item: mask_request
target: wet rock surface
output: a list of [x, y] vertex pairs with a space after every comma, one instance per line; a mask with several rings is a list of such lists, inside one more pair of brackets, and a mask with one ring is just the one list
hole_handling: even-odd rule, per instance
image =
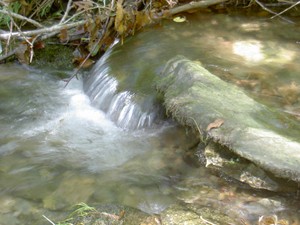
[[195, 154], [201, 163], [202, 160], [202, 165], [223, 177], [225, 176], [236, 180], [246, 184], [250, 186], [251, 188], [262, 189], [278, 192], [296, 192], [298, 188], [297, 183], [292, 181], [287, 181], [283, 179], [279, 179], [270, 173], [265, 171], [259, 167], [254, 164], [250, 161], [240, 157], [233, 153], [226, 147], [221, 145], [214, 142], [209, 142], [209, 144], [203, 149], [200, 144], [197, 148]]

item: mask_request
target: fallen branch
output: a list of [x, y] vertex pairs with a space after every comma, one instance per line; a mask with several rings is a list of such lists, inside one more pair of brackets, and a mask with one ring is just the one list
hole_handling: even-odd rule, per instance
[[62, 24], [66, 19], [69, 13], [72, 8], [72, 0], [69, 0], [67, 6], [66, 10], [63, 17], [62, 18], [59, 23], [60, 24]]
[[63, 29], [68, 29], [85, 24], [88, 21], [84, 20], [82, 20], [80, 21], [68, 24], [61, 24], [55, 25], [51, 27], [48, 27], [40, 29], [27, 31], [23, 31], [22, 34], [19, 32], [11, 32], [13, 33], [8, 32], [0, 34], [0, 39], [6, 40], [10, 37], [19, 37], [20, 39], [24, 39], [24, 37], [21, 37], [23, 35], [29, 37], [27, 36], [32, 36], [41, 35], [47, 33], [49, 33], [62, 30]]
[[287, 22], [294, 24], [294, 22], [286, 18], [281, 16], [277, 13], [271, 10], [264, 5], [264, 4], [257, 0], [254, 1], [258, 4], [258, 5], [262, 7], [262, 9], [263, 9], [268, 12], [278, 17]]
[[[86, 62], [90, 57], [92, 53], [103, 39], [105, 35], [109, 28], [113, 25], [114, 21], [113, 18], [109, 17], [107, 17], [104, 27], [102, 31], [101, 36], [98, 40], [96, 44], [95, 44], [93, 48], [86, 57], [76, 70], [72, 75], [66, 82], [65, 86], [64, 86], [65, 88], [74, 77], [77, 77], [77, 75], [80, 70]], [[115, 4], [115, 0], [112, 0], [111, 7], [111, 12], [113, 12], [114, 6]]]
[[25, 21], [34, 25], [39, 28], [43, 28], [44, 26], [36, 21], [21, 15], [16, 13], [13, 13], [13, 12], [1, 9], [0, 10], [0, 14], [5, 14], [16, 18], [21, 20], [25, 20]]
[[300, 1], [299, 1], [295, 3], [281, 12], [271, 17], [271, 19], [272, 19], [281, 15], [291, 9], [299, 4], [300, 4]]
[[187, 11], [194, 9], [202, 8], [206, 8], [206, 7], [221, 3], [228, 1], [226, 0], [203, 0], [205, 1], [194, 2], [194, 1], [184, 5], [172, 8], [173, 9], [168, 10], [167, 14], [172, 15]]

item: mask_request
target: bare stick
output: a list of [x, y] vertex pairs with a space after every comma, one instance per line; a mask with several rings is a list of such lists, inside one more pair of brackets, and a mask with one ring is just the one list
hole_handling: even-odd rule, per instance
[[200, 215], [200, 219], [206, 223], [210, 225], [215, 225], [215, 224], [205, 219], [201, 216]]
[[72, 3], [72, 0], [69, 0], [67, 6], [65, 13], [61, 20], [60, 20], [59, 24], [61, 24], [65, 21], [67, 16], [68, 16], [70, 9], [71, 11], [72, 5], [71, 7]]
[[281, 12], [271, 17], [272, 20], [274, 18], [281, 15], [292, 8], [298, 5], [299, 3], [300, 5], [300, 1], [297, 2], [284, 10]]
[[18, 19], [27, 21], [27, 22], [32, 24], [39, 28], [43, 28], [44, 26], [36, 21], [21, 15], [16, 13], [13, 13], [13, 12], [1, 9], [0, 8], [0, 13], [8, 15]]
[[42, 215], [45, 219], [53, 225], [55, 225], [55, 223], [53, 222], [48, 218], [44, 215]]
[[72, 20], [80, 15], [85, 13], [90, 10], [102, 8], [100, 9], [110, 9], [106, 7], [97, 6], [95, 7], [89, 8], [85, 10], [79, 12], [73, 15], [71, 16], [73, 17], [71, 17], [62, 23], [65, 24]]
[[[105, 34], [110, 26], [112, 26], [108, 23], [113, 22], [113, 19], [111, 17], [107, 17], [104, 28], [102, 31], [101, 37], [99, 38], [97, 42], [94, 46], [93, 48], [86, 57], [83, 61], [79, 66], [78, 68], [71, 77], [67, 80], [65, 86], [63, 87], [66, 87], [69, 83], [75, 76], [76, 76], [76, 78], [78, 73], [85, 63], [89, 58], [94, 50], [95, 50], [97, 46], [102, 40], [105, 35]], [[111, 9], [109, 10], [113, 11], [115, 2], [115, 0], [112, 0], [111, 7]]]
[[[6, 54], [8, 53], [10, 41], [11, 36], [10, 35], [7, 39], [6, 46], [5, 50]], [[13, 27], [13, 23], [11, 19], [10, 24], [10, 33], [12, 33]]]
[[[40, 35], [46, 33], [57, 31], [59, 31], [63, 29], [68, 29], [85, 24], [86, 22], [86, 20], [82, 20], [80, 21], [68, 24], [61, 24], [55, 25], [51, 27], [47, 27], [40, 29], [27, 31], [23, 31], [22, 34], [22, 35], [27, 36]], [[21, 35], [21, 33], [19, 32], [15, 32], [11, 33], [7, 32], [7, 33], [0, 34], [0, 39], [2, 39], [6, 40], [10, 35], [13, 37], [20, 37]], [[25, 38], [20, 38], [23, 39]]]
[[2, 61], [12, 56], [16, 53], [18, 49], [17, 48], [9, 52], [2, 56], [0, 56], [0, 64], [1, 62]]

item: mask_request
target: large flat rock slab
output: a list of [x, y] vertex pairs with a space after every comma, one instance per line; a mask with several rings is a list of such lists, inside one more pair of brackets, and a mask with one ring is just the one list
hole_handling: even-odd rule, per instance
[[274, 109], [269, 108], [251, 98], [242, 90], [234, 85], [222, 80], [201, 66], [201, 62], [191, 61], [186, 58], [181, 56], [177, 56], [170, 60], [166, 65], [160, 77], [157, 81], [157, 87], [164, 95], [164, 101], [167, 112], [178, 121], [182, 124], [192, 127], [198, 130], [201, 138], [204, 142], [209, 139], [226, 146], [232, 151], [242, 157], [246, 158], [262, 168], [281, 178], [287, 178], [300, 183], [300, 130], [299, 121], [294, 120], [287, 115]]

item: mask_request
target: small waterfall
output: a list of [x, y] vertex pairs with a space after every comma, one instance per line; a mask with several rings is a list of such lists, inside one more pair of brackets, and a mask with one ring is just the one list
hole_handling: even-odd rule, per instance
[[147, 105], [143, 97], [129, 91], [122, 91], [118, 90], [118, 85], [119, 83], [112, 73], [108, 62], [109, 58], [112, 53], [112, 48], [110, 48], [95, 65], [89, 75], [84, 82], [84, 90], [91, 100], [93, 106], [105, 112], [108, 118], [115, 122], [120, 127], [130, 130], [138, 129], [148, 127], [152, 125], [156, 118], [158, 109], [151, 102]]

